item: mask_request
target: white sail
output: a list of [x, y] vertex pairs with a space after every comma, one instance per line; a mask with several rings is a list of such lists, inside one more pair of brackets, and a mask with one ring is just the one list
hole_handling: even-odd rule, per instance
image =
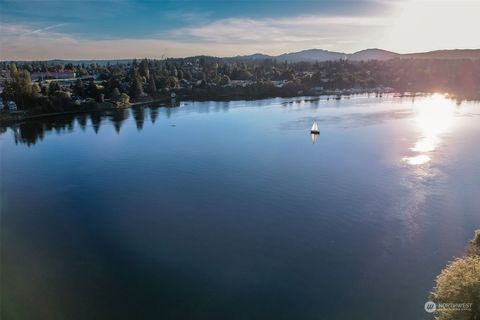
[[318, 131], [318, 126], [316, 121], [314, 121], [311, 129], [312, 132], [318, 132], [319, 130]]

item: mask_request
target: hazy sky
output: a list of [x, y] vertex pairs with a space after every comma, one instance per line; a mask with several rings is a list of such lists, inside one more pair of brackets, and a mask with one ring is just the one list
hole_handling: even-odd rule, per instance
[[312, 48], [320, 48], [334, 51], [351, 52], [376, 47], [403, 53], [441, 49], [464, 48], [480, 48], [480, 0], [439, 0], [435, 1], [419, 0], [293, 1], [276, 0], [208, 1], [195, 0], [160, 1], [122, 0], [95, 1], [63, 0], [45, 1], [41, 0], [0, 0], [0, 60], [54, 59], [107, 59], [141, 57], [155, 58], [185, 56], [203, 54], [222, 56], [257, 53], [276, 54]]

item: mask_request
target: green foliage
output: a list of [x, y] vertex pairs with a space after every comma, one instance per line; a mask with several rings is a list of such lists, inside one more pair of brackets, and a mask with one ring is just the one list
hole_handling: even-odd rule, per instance
[[111, 95], [112, 102], [117, 106], [121, 107], [126, 106], [128, 105], [130, 101], [130, 97], [126, 94], [124, 93], [120, 93], [119, 89], [118, 88], [114, 88]]
[[130, 96], [134, 98], [136, 98], [142, 96], [144, 91], [143, 90], [143, 81], [138, 71], [137, 70], [133, 70], [131, 77], [132, 77], [131, 81], [132, 81], [130, 88]]
[[470, 255], [475, 255], [480, 256], [480, 229], [475, 231], [475, 237], [469, 243], [468, 249], [467, 250], [467, 254]]
[[1, 92], [1, 96], [4, 101], [8, 101], [16, 99], [15, 98], [15, 85], [13, 81], [6, 81], [4, 85], [5, 86], [2, 93]]
[[446, 310], [442, 309], [437, 311], [435, 315], [437, 320], [480, 320], [480, 255], [478, 255], [480, 246], [480, 230], [476, 230], [475, 238], [470, 242], [468, 253], [465, 257], [459, 258], [451, 262], [447, 266], [436, 279], [436, 285], [432, 293], [432, 298], [437, 304], [442, 303], [472, 303], [471, 310], [458, 310], [450, 309]]
[[111, 96], [112, 101], [115, 102], [119, 100], [121, 95], [121, 94], [118, 88], [114, 88], [112, 91]]
[[231, 76], [229, 77], [233, 80], [248, 80], [252, 78], [252, 74], [247, 70], [244, 68], [239, 69], [235, 68], [232, 72]]
[[174, 76], [170, 76], [169, 78], [168, 76], [167, 82], [167, 86], [168, 88], [172, 88], [172, 89], [177, 87], [178, 85], [178, 79]]
[[[56, 109], [60, 103], [55, 94], [61, 89], [55, 81], [44, 82], [40, 86], [31, 84], [30, 72], [59, 72], [70, 69], [80, 75], [93, 77], [99, 75], [102, 82], [102, 86], [84, 83], [79, 79], [63, 90], [71, 92], [73, 96], [92, 98], [99, 103], [103, 93], [106, 98], [118, 99], [120, 93], [127, 93], [133, 99], [143, 98], [144, 90], [152, 97], [164, 97], [174, 88], [179, 95], [202, 99], [259, 98], [279, 96], [292, 96], [300, 94], [318, 94], [318, 86], [324, 90], [345, 89], [358, 89], [375, 90], [379, 87], [391, 87], [398, 91], [426, 92], [441, 91], [448, 92], [464, 98], [480, 98], [480, 60], [404, 59], [394, 59], [386, 61], [337, 61], [284, 63], [269, 58], [264, 59], [220, 58], [205, 56], [156, 60], [145, 59], [128, 63], [109, 63], [102, 65], [96, 63], [64, 64], [37, 61], [14, 64], [4, 62], [3, 71], [9, 68], [12, 79], [6, 82], [1, 96], [5, 100], [14, 100], [20, 109], [44, 109], [54, 105]], [[281, 88], [272, 85], [274, 80], [283, 80], [287, 83]], [[229, 86], [230, 79], [244, 81]], [[112, 93], [116, 87], [118, 92]]]
[[38, 97], [41, 93], [41, 88], [39, 84], [38, 83], [34, 83], [32, 86], [32, 94], [36, 97]]
[[7, 101], [12, 100], [16, 102], [17, 106], [21, 109], [25, 109], [31, 104], [34, 99], [37, 92], [37, 88], [33, 89], [30, 73], [26, 70], [17, 70], [16, 64], [12, 63], [10, 67], [10, 72], [12, 77], [12, 81], [7, 81], [4, 86], [4, 89], [1, 95], [3, 99]]
[[101, 99], [100, 98], [101, 91], [93, 81], [91, 81], [88, 85], [85, 91], [87, 96], [92, 98], [93, 99], [98, 102], [100, 102]]
[[148, 93], [151, 95], [155, 95], [157, 91], [156, 83], [155, 78], [153, 74], [151, 74], [148, 83]]
[[188, 81], [191, 81], [192, 79], [192, 74], [191, 72], [187, 70], [188, 71], [183, 72], [183, 78]]
[[225, 75], [221, 78], [220, 85], [227, 85], [231, 83], [231, 82], [230, 78], [226, 75]]
[[68, 92], [63, 91], [59, 90], [55, 92], [54, 96], [55, 96], [62, 99], [66, 101], [70, 99], [71, 98], [71, 94]]
[[74, 94], [81, 97], [85, 96], [85, 87], [81, 79], [77, 79], [77, 80], [74, 86], [73, 90]]
[[15, 63], [12, 63], [10, 66], [10, 75], [13, 79], [15, 77], [18, 71], [17, 67]]
[[145, 59], [141, 61], [139, 69], [139, 74], [147, 79], [150, 77], [150, 73], [148, 65], [148, 63], [147, 59]]
[[123, 93], [120, 96], [120, 97], [118, 101], [118, 105], [122, 106], [126, 106], [128, 105], [130, 101], [130, 97], [127, 94]]
[[56, 81], [51, 81], [49, 84], [48, 94], [50, 95], [54, 95], [55, 93], [56, 92], [60, 90], [60, 87]]

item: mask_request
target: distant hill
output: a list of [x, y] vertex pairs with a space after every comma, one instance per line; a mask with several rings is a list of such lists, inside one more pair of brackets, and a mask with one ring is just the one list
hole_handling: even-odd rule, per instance
[[385, 50], [381, 49], [375, 49], [368, 49], [359, 51], [352, 54], [348, 54], [347, 57], [348, 60], [360, 61], [361, 60], [387, 60], [399, 57], [401, 56], [400, 54]]
[[350, 54], [319, 49], [310, 49], [297, 52], [287, 53], [275, 56], [267, 55], [259, 53], [251, 55], [233, 57], [234, 59], [255, 60], [268, 59], [266, 58], [275, 59], [282, 62], [286, 61], [290, 63], [304, 61], [317, 61], [340, 60], [344, 59], [353, 61], [382, 60], [387, 60], [395, 58], [432, 59], [480, 59], [480, 49], [467, 49], [441, 50], [419, 53], [401, 54], [381, 49], [374, 48], [372, 49], [366, 49]]
[[344, 59], [346, 58], [346, 54], [338, 52], [334, 52], [321, 49], [310, 49], [297, 52], [287, 53], [275, 56], [258, 53], [250, 55], [238, 56], [225, 59], [242, 60], [251, 60], [274, 59], [282, 62], [286, 61], [290, 63], [292, 62], [309, 61], [323, 61]]
[[273, 57], [277, 60], [290, 62], [311, 61], [319, 61], [338, 60], [345, 59], [347, 54], [343, 53], [330, 51], [319, 49], [308, 49], [310, 50], [305, 50], [297, 52], [283, 54], [278, 56]]
[[260, 53], [256, 53], [256, 54], [249, 55], [239, 56], [232, 57], [232, 59], [236, 59], [251, 60], [261, 60], [269, 58], [275, 58], [272, 56]]

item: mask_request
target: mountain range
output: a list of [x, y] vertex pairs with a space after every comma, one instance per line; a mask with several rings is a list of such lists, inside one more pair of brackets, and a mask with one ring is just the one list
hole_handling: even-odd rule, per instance
[[256, 54], [240, 56], [234, 57], [238, 59], [257, 60], [270, 58], [279, 61], [295, 62], [306, 61], [349, 60], [353, 61], [368, 60], [387, 60], [395, 58], [433, 59], [480, 59], [480, 49], [466, 49], [444, 50], [439, 50], [426, 52], [416, 53], [401, 54], [381, 49], [374, 48], [363, 50], [350, 54], [319, 49], [311, 49], [295, 52], [282, 54], [275, 56], [267, 55], [258, 53]]
[[[316, 61], [343, 60], [357, 61], [378, 60], [387, 60], [395, 58], [418, 59], [467, 59], [476, 60], [480, 59], [480, 49], [464, 49], [440, 50], [425, 52], [401, 54], [381, 49], [374, 48], [362, 50], [351, 54], [320, 49], [309, 49], [296, 52], [286, 53], [278, 55], [270, 55], [259, 53], [248, 55], [242, 55], [231, 57], [223, 57], [223, 58], [207, 56], [196, 56], [184, 58], [187, 59], [206, 57], [221, 59], [228, 61], [253, 60], [274, 59], [281, 62], [294, 62], [307, 61], [311, 62]], [[74, 60], [54, 59], [47, 62], [54, 64], [64, 64], [68, 63], [79, 64], [86, 63], [84, 64], [96, 63], [101, 65], [105, 65], [108, 63], [119, 64], [130, 63], [133, 59], [90, 60]], [[26, 61], [18, 61], [21, 62], [28, 62]]]

